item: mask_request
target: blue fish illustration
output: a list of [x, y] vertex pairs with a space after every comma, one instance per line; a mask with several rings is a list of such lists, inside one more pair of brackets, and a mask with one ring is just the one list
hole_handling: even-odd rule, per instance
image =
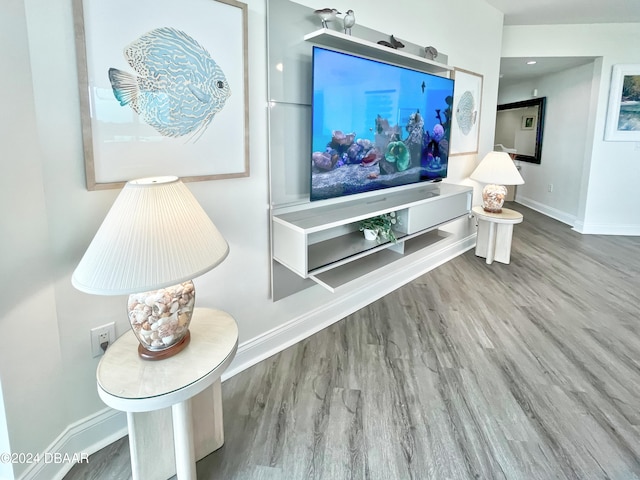
[[475, 100], [472, 93], [469, 91], [465, 91], [459, 101], [456, 111], [456, 118], [461, 132], [466, 136], [471, 130], [476, 121], [477, 111], [475, 108]]
[[139, 115], [142, 120], [154, 128], [161, 134], [168, 137], [179, 137], [192, 133], [194, 137], [203, 133], [217, 113], [222, 110], [231, 93], [230, 87], [222, 70], [205, 49], [196, 41], [184, 32], [170, 27], [161, 27], [153, 30], [143, 35], [125, 48], [124, 53], [125, 58], [137, 75], [113, 68], [109, 68], [109, 78], [116, 98], [122, 106], [128, 105]]

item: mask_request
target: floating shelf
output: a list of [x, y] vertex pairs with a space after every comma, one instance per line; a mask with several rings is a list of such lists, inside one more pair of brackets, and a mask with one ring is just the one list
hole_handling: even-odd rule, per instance
[[447, 73], [453, 70], [453, 67], [443, 64], [421, 57], [365, 40], [328, 29], [321, 29], [304, 36], [304, 40], [332, 48], [340, 49], [344, 51], [395, 64], [432, 73]]
[[379, 270], [396, 263], [404, 263], [404, 261], [411, 261], [411, 257], [432, 254], [439, 249], [446, 248], [454, 238], [453, 234], [438, 230], [434, 230], [425, 234], [416, 236], [405, 243], [406, 247], [402, 254], [387, 248], [372, 255], [360, 258], [332, 269], [311, 275], [310, 278], [330, 291], [335, 292], [341, 287], [357, 279], [380, 275]]

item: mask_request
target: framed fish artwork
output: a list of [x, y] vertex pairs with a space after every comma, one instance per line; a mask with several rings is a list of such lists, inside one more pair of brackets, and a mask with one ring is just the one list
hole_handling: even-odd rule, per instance
[[483, 75], [455, 67], [454, 72], [454, 94], [452, 108], [452, 122], [450, 156], [456, 155], [473, 154], [478, 152], [480, 121], [483, 81]]
[[249, 176], [247, 41], [247, 5], [235, 0], [114, 0], [74, 0], [74, 10], [86, 179], [87, 189], [92, 190], [122, 187], [128, 180], [151, 176], [176, 175], [184, 181], [199, 181]]

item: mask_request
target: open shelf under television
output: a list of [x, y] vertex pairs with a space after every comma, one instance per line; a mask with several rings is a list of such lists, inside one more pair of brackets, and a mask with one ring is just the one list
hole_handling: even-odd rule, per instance
[[[439, 249], [451, 236], [439, 228], [454, 220], [469, 214], [471, 207], [473, 188], [465, 186], [442, 183], [437, 183], [398, 191], [380, 191], [376, 195], [331, 204], [311, 203], [296, 209], [275, 210], [272, 217], [273, 247], [274, 259], [302, 278], [309, 278], [332, 291], [354, 280], [373, 274], [381, 269], [410, 255], [424, 253], [429, 249]], [[394, 229], [398, 242], [379, 242], [365, 240], [359, 229], [359, 220], [395, 211], [397, 223]]]
[[432, 73], [448, 74], [454, 68], [447, 65], [440, 63], [412, 54], [397, 49], [393, 49], [388, 47], [336, 31], [327, 29], [320, 29], [304, 36], [304, 40], [328, 47], [371, 58], [399, 65]]

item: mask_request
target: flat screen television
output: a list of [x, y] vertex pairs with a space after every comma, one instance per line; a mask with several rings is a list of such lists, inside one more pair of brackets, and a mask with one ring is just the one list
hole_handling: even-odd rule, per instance
[[313, 46], [312, 89], [312, 139], [310, 200], [321, 200], [421, 182], [431, 182], [443, 179], [447, 174], [454, 81], [448, 78], [331, 50]]

